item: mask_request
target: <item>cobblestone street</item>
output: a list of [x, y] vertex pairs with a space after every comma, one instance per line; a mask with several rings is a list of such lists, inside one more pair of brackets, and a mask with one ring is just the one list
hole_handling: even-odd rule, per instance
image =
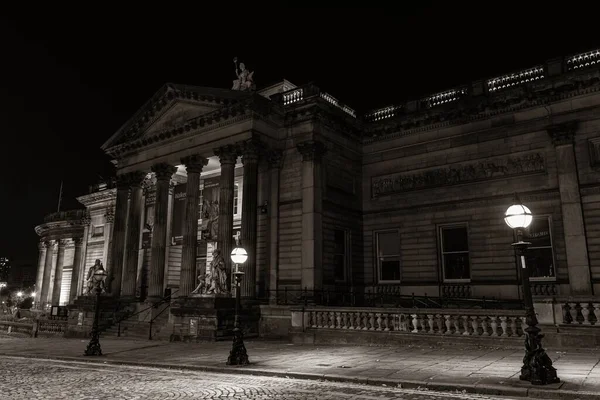
[[93, 364], [82, 362], [70, 362], [12, 357], [0, 357], [0, 366], [3, 372], [0, 382], [0, 392], [3, 399], [19, 400], [54, 399], [172, 399], [180, 398], [207, 399], [315, 399], [323, 400], [334, 399], [408, 399], [415, 400], [470, 399], [502, 399], [501, 397], [474, 395], [463, 393], [442, 393], [425, 390], [404, 389], [392, 387], [378, 387], [355, 384], [280, 378], [198, 372], [169, 369]]

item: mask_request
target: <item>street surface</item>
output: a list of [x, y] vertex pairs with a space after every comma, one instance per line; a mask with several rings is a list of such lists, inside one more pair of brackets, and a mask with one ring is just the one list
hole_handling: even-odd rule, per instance
[[443, 393], [426, 390], [418, 390], [344, 383], [234, 374], [225, 374], [167, 369], [99, 364], [73, 361], [73, 362], [1, 356], [0, 397], [7, 400], [98, 399], [175, 399], [183, 398], [198, 399], [280, 399], [293, 400], [298, 399], [339, 400], [385, 399], [428, 400], [463, 399], [467, 400], [500, 399], [510, 399], [506, 397], [475, 395], [463, 393]]

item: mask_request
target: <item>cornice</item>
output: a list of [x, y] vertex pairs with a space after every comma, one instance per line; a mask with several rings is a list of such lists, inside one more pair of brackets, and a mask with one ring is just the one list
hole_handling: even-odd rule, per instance
[[74, 237], [81, 236], [83, 232], [84, 227], [82, 221], [59, 221], [55, 222], [45, 223], [35, 227], [35, 232], [41, 237], [48, 239], [66, 239]]
[[587, 70], [575, 75], [561, 76], [552, 81], [540, 81], [523, 86], [476, 98], [467, 97], [456, 102], [437, 108], [428, 109], [420, 112], [401, 114], [397, 117], [364, 125], [365, 129], [363, 143], [367, 144], [413, 134], [492, 118], [496, 116], [549, 105], [549, 104], [579, 96], [600, 92], [600, 70]]
[[80, 203], [87, 207], [106, 201], [110, 201], [116, 199], [116, 188], [111, 188], [113, 189], [109, 189], [84, 195], [76, 198]]

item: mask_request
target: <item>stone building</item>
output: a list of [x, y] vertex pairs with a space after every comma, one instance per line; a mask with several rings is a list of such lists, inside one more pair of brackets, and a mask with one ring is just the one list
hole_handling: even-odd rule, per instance
[[68, 215], [59, 223], [54, 216], [36, 229], [42, 238], [38, 278], [40, 303], [68, 302], [83, 294], [87, 270], [99, 258], [107, 269], [111, 296], [152, 301], [172, 292], [174, 298], [189, 297], [211, 263], [215, 247], [223, 252], [227, 280], [225, 291], [230, 291], [232, 266], [228, 256], [238, 236], [249, 254], [242, 286], [242, 296], [276, 304], [284, 295], [319, 303], [327, 292], [343, 302], [345, 292], [360, 297], [367, 293], [443, 297], [519, 299], [519, 270], [511, 245], [515, 238], [502, 219], [516, 192], [536, 215], [526, 237], [533, 243], [528, 256], [536, 296], [592, 296], [600, 287], [600, 52], [594, 51], [549, 61], [531, 68], [476, 82], [360, 115], [331, 95], [312, 85], [296, 86], [287, 81], [259, 90], [233, 90], [166, 84], [102, 146], [117, 168], [116, 181], [93, 187], [89, 194], [77, 198], [86, 208]]

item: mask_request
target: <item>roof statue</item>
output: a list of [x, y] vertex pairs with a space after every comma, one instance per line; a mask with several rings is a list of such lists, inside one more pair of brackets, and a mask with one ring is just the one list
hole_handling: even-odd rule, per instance
[[256, 89], [256, 86], [254, 82], [253, 77], [254, 71], [251, 72], [247, 70], [244, 63], [239, 63], [239, 69], [238, 66], [238, 60], [235, 56], [233, 60], [235, 67], [235, 72], [238, 79], [234, 80], [232, 90], [245, 91], [251, 91]]

